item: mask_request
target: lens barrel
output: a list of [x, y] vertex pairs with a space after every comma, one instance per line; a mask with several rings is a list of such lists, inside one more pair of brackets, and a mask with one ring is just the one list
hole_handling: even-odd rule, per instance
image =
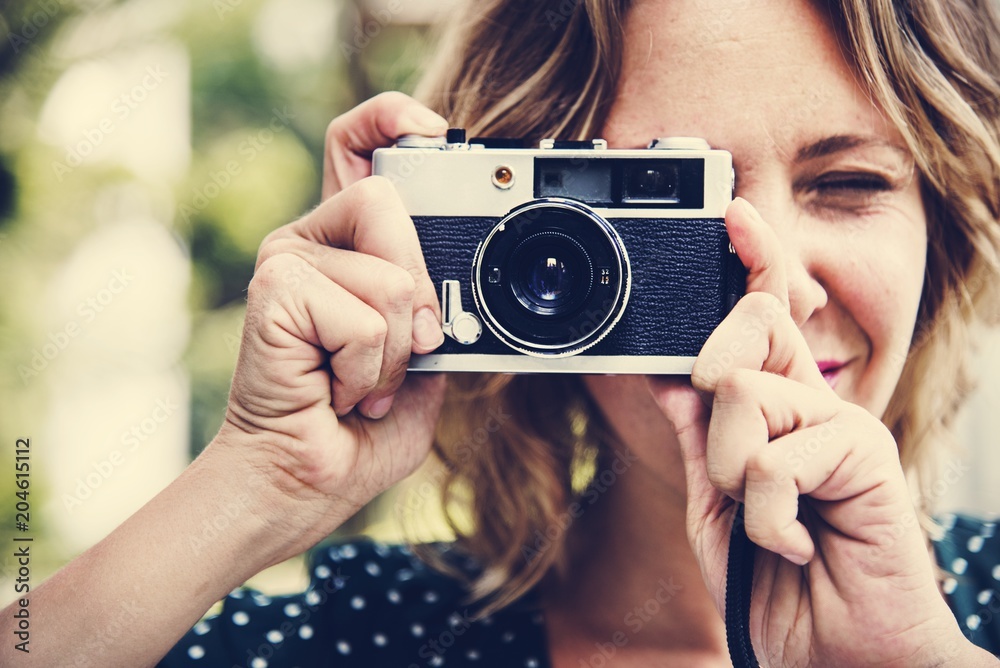
[[488, 326], [499, 339], [519, 352], [546, 357], [576, 355], [595, 344], [611, 330], [623, 313], [629, 293], [630, 273], [627, 254], [621, 239], [609, 222], [583, 203], [559, 198], [545, 198], [532, 201], [514, 209], [497, 224], [478, 246], [473, 268], [473, 294]]

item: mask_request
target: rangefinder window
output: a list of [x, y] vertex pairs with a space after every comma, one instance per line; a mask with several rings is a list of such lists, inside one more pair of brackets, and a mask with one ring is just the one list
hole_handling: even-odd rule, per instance
[[696, 158], [625, 160], [602, 157], [588, 158], [538, 158], [535, 162], [535, 198], [559, 197], [572, 199], [596, 206], [612, 208], [627, 207], [643, 207], [697, 209], [704, 206], [704, 160]]
[[596, 205], [610, 206], [614, 203], [613, 190], [613, 165], [611, 160], [576, 158], [568, 159], [554, 158], [536, 159], [535, 166], [536, 181], [535, 190], [537, 198], [556, 197], [570, 198]]

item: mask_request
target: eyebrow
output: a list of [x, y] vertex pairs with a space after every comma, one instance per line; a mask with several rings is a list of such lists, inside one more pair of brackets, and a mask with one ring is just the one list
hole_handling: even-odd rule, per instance
[[909, 152], [900, 146], [880, 137], [855, 135], [833, 135], [819, 140], [799, 149], [796, 155], [797, 161], [803, 162], [826, 156], [835, 153], [852, 149], [872, 147], [879, 148], [887, 148], [899, 153], [901, 157], [909, 157]]

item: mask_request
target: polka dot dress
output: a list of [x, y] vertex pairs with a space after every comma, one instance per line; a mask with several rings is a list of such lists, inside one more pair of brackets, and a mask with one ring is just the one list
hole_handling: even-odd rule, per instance
[[[226, 597], [221, 614], [198, 622], [158, 665], [164, 668], [220, 666], [226, 668], [297, 668], [333, 667], [394, 668], [455, 667], [550, 668], [543, 620], [535, 591], [490, 617], [473, 621], [475, 607], [467, 604], [463, 587], [455, 580], [428, 567], [412, 555], [406, 547], [363, 539], [316, 548], [310, 558], [311, 584], [303, 594], [273, 598], [242, 588]], [[997, 655], [1000, 651], [1000, 536], [996, 535], [994, 522], [949, 515], [942, 519], [947, 534], [933, 545], [940, 565], [946, 574], [942, 589], [968, 639]], [[466, 573], [474, 573], [474, 564], [455, 556], [451, 563]]]
[[[221, 614], [197, 623], [158, 665], [167, 668], [206, 666], [265, 668], [361, 667], [368, 668], [480, 667], [549, 668], [543, 622], [534, 592], [489, 618], [474, 621], [475, 606], [466, 603], [466, 592], [458, 581], [432, 569], [412, 555], [406, 547], [361, 539], [315, 549], [310, 557], [311, 581], [309, 588], [299, 595], [271, 597], [241, 588], [225, 598]], [[474, 565], [463, 558], [449, 555], [449, 562], [466, 573], [474, 573]]]
[[996, 654], [1000, 654], [1000, 536], [996, 535], [996, 521], [982, 521], [965, 516], [947, 515], [940, 520], [946, 532], [945, 536], [934, 544], [938, 564], [945, 573], [942, 588], [963, 632], [974, 643]]

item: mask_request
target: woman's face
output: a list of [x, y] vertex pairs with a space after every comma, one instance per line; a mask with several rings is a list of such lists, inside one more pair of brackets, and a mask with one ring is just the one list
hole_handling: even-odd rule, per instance
[[[643, 147], [655, 136], [696, 136], [733, 153], [738, 195], [748, 199], [774, 229], [784, 250], [792, 315], [827, 380], [843, 398], [882, 415], [900, 375], [912, 334], [921, 292], [927, 242], [925, 216], [913, 162], [898, 133], [859, 86], [827, 19], [813, 3], [803, 0], [639, 0], [627, 17], [625, 54], [620, 89], [603, 134], [612, 147]], [[596, 400], [612, 412], [629, 405], [646, 415], [651, 401], [641, 378], [591, 377], [586, 382]]]

